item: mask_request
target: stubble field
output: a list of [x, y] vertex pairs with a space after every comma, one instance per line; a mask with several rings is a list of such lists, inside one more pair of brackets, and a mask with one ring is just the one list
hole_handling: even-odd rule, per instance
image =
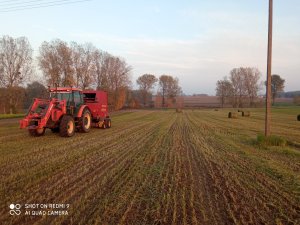
[[[0, 120], [0, 197], [1, 201], [0, 216], [0, 224], [177, 224], [300, 224], [300, 121], [296, 121], [296, 115], [300, 108], [284, 108], [273, 110], [272, 132], [287, 139], [290, 145], [283, 147], [261, 147], [255, 143], [256, 135], [264, 130], [264, 110], [253, 109], [249, 118], [227, 119], [228, 110], [185, 110], [181, 113], [177, 113], [173, 110], [159, 111], [140, 111], [119, 113], [112, 116], [113, 127], [105, 130], [93, 129], [87, 134], [77, 133], [71, 138], [62, 138], [48, 130], [44, 137], [34, 138], [29, 136], [25, 130], [19, 130], [16, 120]], [[41, 204], [60, 203], [69, 204], [68, 215], [56, 216], [33, 216], [25, 215], [25, 204]], [[19, 216], [9, 214], [10, 203], [19, 203], [23, 207]]]

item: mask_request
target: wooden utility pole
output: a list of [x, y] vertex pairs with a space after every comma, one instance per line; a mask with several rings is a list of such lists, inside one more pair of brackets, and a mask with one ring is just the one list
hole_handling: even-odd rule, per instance
[[273, 0], [269, 0], [269, 9], [268, 36], [268, 44], [267, 63], [267, 76], [266, 95], [266, 105], [265, 124], [265, 136], [269, 136], [270, 135], [270, 131], [271, 125], [270, 126], [271, 120], [271, 73], [272, 53], [272, 29], [273, 9]]

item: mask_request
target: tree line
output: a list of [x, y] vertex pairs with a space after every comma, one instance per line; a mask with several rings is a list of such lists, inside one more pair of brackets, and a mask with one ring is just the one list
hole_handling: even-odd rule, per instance
[[[43, 73], [43, 82], [37, 82], [35, 74], [36, 70], [33, 57], [33, 50], [27, 38], [25, 37], [13, 38], [9, 36], [1, 36], [0, 41], [0, 106], [2, 113], [13, 113], [20, 111], [24, 102], [26, 108], [30, 97], [45, 97], [45, 91], [43, 85], [55, 87], [56, 86], [68, 86], [77, 87], [83, 89], [94, 89], [108, 91], [108, 102], [112, 109], [117, 110], [127, 105], [134, 107], [138, 105], [145, 107], [150, 106], [152, 91], [158, 81], [159, 87], [158, 92], [162, 94], [163, 98], [162, 107], [166, 106], [166, 99], [174, 99], [181, 91], [178, 83], [178, 79], [168, 75], [161, 75], [158, 80], [154, 75], [146, 74], [140, 76], [137, 81], [140, 90], [132, 90], [131, 72], [133, 68], [121, 57], [116, 56], [97, 48], [92, 43], [80, 44], [73, 42], [68, 43], [59, 39], [53, 40], [49, 42], [44, 41], [39, 48], [39, 53], [36, 59], [38, 69]], [[24, 88], [24, 84], [28, 84], [28, 88]], [[36, 89], [40, 88], [40, 92]], [[30, 84], [27, 83], [33, 80]]]
[[[257, 68], [253, 67], [241, 67], [239, 68], [235, 68], [230, 71], [229, 77], [225, 76], [222, 80], [218, 80], [216, 84], [216, 94], [220, 101], [221, 106], [224, 107], [224, 105], [229, 105], [233, 107], [253, 107], [258, 104], [257, 99], [258, 99], [259, 91], [262, 90], [263, 84], [260, 80], [261, 76], [261, 72]], [[275, 99], [280, 91], [283, 91], [284, 87], [285, 80], [278, 75], [274, 74], [271, 79], [272, 99], [273, 105], [275, 100]]]
[[139, 87], [139, 93], [141, 97], [139, 98], [141, 98], [140, 102], [142, 102], [144, 107], [149, 106], [151, 103], [152, 91], [157, 83], [158, 83], [158, 87], [157, 96], [161, 97], [161, 102], [159, 102], [159, 106], [162, 107], [169, 107], [170, 105], [174, 106], [176, 103], [176, 98], [177, 96], [182, 94], [182, 92], [181, 87], [180, 87], [178, 78], [174, 77], [170, 75], [161, 75], [158, 79], [152, 74], [145, 74], [141, 76], [136, 81]]

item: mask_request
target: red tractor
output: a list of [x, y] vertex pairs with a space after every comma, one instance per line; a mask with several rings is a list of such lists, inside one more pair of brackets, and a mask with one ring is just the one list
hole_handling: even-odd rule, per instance
[[49, 100], [35, 98], [27, 114], [23, 120], [20, 120], [20, 128], [28, 128], [29, 134], [33, 136], [40, 136], [44, 135], [46, 127], [50, 129], [54, 132], [59, 132], [60, 135], [64, 137], [70, 137], [74, 135], [75, 130], [88, 133], [92, 125], [102, 128], [111, 128], [111, 120], [108, 114], [107, 97], [107, 93], [103, 91], [86, 90], [82, 91], [81, 89], [69, 87], [64, 87], [60, 88], [49, 88], [50, 96]]

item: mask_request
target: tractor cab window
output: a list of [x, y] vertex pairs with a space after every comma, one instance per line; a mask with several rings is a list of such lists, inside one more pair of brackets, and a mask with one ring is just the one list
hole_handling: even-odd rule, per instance
[[74, 94], [74, 100], [75, 106], [80, 106], [82, 103], [82, 97], [79, 91], [75, 91]]
[[77, 104], [82, 102], [80, 93], [77, 91], [75, 91], [74, 94], [74, 102]]
[[60, 92], [54, 93], [55, 92], [51, 93], [51, 98], [56, 98], [60, 100], [66, 100], [68, 102], [72, 100], [72, 97], [71, 93], [67, 92]]

